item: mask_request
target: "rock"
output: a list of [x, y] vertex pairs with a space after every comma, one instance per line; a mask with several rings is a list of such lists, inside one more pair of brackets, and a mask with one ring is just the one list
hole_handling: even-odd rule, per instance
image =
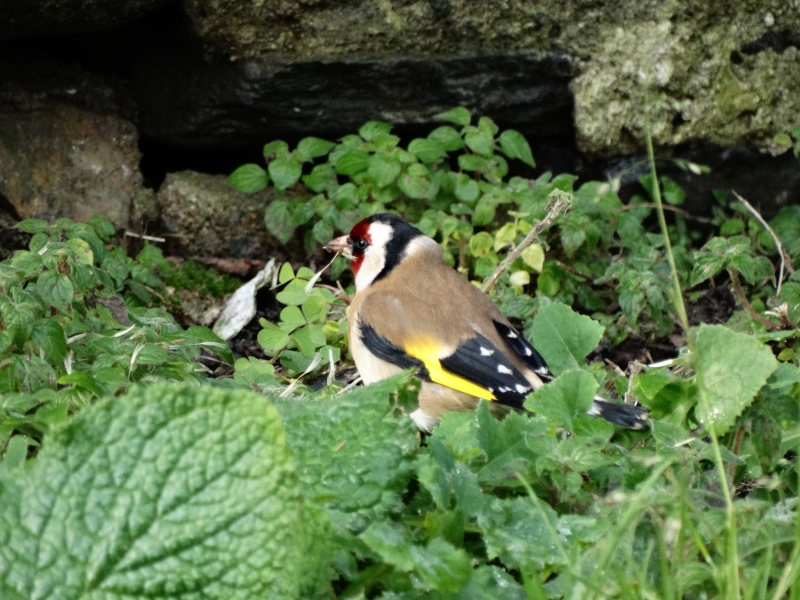
[[543, 135], [571, 135], [572, 98], [567, 86], [574, 73], [571, 59], [561, 54], [522, 53], [437, 57], [352, 58], [344, 60], [281, 62], [268, 58], [239, 62], [207, 63], [186, 38], [150, 48], [151, 56], [143, 55], [131, 88], [138, 102], [141, 134], [167, 144], [185, 146], [232, 146], [254, 141], [265, 142], [282, 135], [340, 135], [353, 132], [370, 119], [383, 120], [398, 126], [434, 124], [433, 116], [461, 104], [482, 115], [489, 115], [507, 127], [520, 128]]
[[254, 194], [245, 194], [231, 187], [224, 176], [209, 175], [190, 171], [169, 174], [156, 197], [163, 225], [174, 237], [180, 253], [191, 256], [243, 257], [264, 259], [268, 257], [283, 256], [289, 252], [268, 234], [264, 222], [264, 211], [269, 202], [278, 197], [278, 193], [272, 188]]
[[142, 181], [138, 168], [140, 157], [137, 145], [137, 133], [133, 124], [116, 116], [99, 114], [58, 103], [37, 104], [32, 102], [28, 108], [0, 112], [0, 192], [13, 208], [19, 218], [42, 218], [50, 221], [63, 217], [85, 222], [94, 215], [103, 216], [119, 228], [129, 227], [133, 197], [140, 193]]
[[[790, 130], [800, 109], [800, 10], [796, 0], [744, 0], [732, 3], [709, 3], [704, 0], [664, 3], [659, 0], [499, 2], [367, 0], [355, 3], [229, 0], [223, 6], [214, 0], [186, 0], [185, 7], [207, 53], [249, 62], [239, 70], [228, 71], [227, 94], [213, 83], [221, 66], [210, 67], [211, 79], [193, 88], [200, 93], [193, 104], [208, 113], [202, 123], [237, 128], [249, 109], [256, 129], [282, 117], [291, 125], [300, 118], [315, 124], [317, 115], [335, 125], [351, 122], [339, 117], [351, 107], [367, 118], [383, 118], [397, 124], [429, 122], [432, 112], [408, 108], [416, 95], [432, 107], [462, 104], [503, 122], [506, 98], [522, 113], [507, 124], [533, 134], [543, 122], [564, 132], [566, 123], [551, 121], [558, 111], [546, 111], [553, 94], [537, 93], [549, 80], [545, 71], [529, 72], [530, 57], [570, 56], [577, 64], [566, 71], [577, 75], [570, 85], [575, 97], [575, 122], [580, 148], [591, 155], [608, 156], [639, 152], [645, 147], [645, 107], [650, 109], [650, 128], [657, 147], [668, 149], [682, 144], [751, 145], [767, 150], [774, 134]], [[159, 87], [182, 89], [188, 78], [160, 77]], [[514, 62], [531, 83], [527, 86], [514, 82]], [[275, 112], [258, 110], [275, 96]], [[260, 94], [262, 104], [245, 99], [249, 94]], [[294, 104], [283, 99], [291, 92]]]
[[0, 21], [0, 39], [14, 39], [44, 35], [57, 35], [113, 28], [129, 22], [147, 13], [160, 5], [166, 4], [168, 0], [7, 0], [3, 4], [3, 17]]

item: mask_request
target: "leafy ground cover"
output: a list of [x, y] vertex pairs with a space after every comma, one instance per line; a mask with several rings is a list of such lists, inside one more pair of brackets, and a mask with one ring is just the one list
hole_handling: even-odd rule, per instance
[[[268, 223], [277, 237], [304, 235], [310, 249], [374, 211], [398, 210], [439, 241], [452, 264], [480, 286], [560, 198], [570, 204], [548, 231], [520, 253], [490, 291], [498, 305], [520, 324], [558, 376], [529, 397], [524, 412], [497, 421], [483, 402], [474, 413], [449, 413], [431, 436], [422, 439], [406, 415], [414, 408], [419, 383], [409, 372], [364, 389], [336, 383], [336, 374], [348, 365], [345, 331], [348, 274], [334, 261], [332, 278], [284, 264], [273, 291], [277, 317], [259, 324], [258, 340], [268, 360], [238, 358], [232, 377], [210, 378], [202, 356], [234, 362], [228, 346], [203, 327], [182, 328], [166, 310], [165, 281], [210, 281], [209, 288], [228, 289], [200, 271], [180, 275], [152, 246], [132, 259], [113, 246], [113, 229], [99, 218], [88, 224], [23, 222], [29, 245], [0, 264], [0, 591], [8, 598], [478, 598], [800, 598], [800, 522], [796, 460], [800, 431], [800, 207], [787, 207], [769, 223], [721, 193], [711, 235], [698, 234], [682, 209], [683, 191], [669, 178], [641, 177], [641, 193], [623, 202], [613, 181], [581, 184], [572, 176], [509, 177], [509, 161], [533, 166], [533, 155], [523, 137], [456, 108], [442, 116], [449, 123], [403, 148], [387, 124], [372, 122], [336, 143], [310, 137], [293, 150], [280, 141], [265, 146], [266, 167], [248, 164], [230, 177], [244, 190], [273, 185], [286, 191], [285, 199], [267, 208]], [[654, 417], [645, 431], [622, 430], [585, 415], [596, 393], [646, 405]], [[621, 348], [635, 341], [643, 350], [660, 344], [669, 360], [656, 364], [642, 351], [630, 362]], [[657, 210], [664, 199], [670, 220]]]

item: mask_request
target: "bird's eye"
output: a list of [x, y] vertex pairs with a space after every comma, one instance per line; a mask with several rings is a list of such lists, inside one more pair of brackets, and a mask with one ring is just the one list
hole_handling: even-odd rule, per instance
[[363, 238], [355, 238], [353, 241], [354, 250], [363, 251], [367, 248], [368, 244], [367, 240]]

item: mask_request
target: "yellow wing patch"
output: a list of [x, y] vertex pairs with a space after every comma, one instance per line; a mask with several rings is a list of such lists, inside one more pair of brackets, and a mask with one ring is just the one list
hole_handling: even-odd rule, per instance
[[476, 397], [488, 400], [496, 400], [495, 396], [486, 389], [445, 370], [440, 363], [442, 348], [430, 340], [418, 340], [404, 346], [403, 351], [410, 356], [422, 361], [429, 374], [431, 381]]

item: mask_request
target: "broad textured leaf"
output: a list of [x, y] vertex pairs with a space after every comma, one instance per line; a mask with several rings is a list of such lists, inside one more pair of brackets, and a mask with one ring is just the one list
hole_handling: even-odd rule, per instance
[[39, 319], [35, 322], [31, 331], [31, 338], [43, 351], [50, 361], [60, 365], [66, 357], [68, 351], [66, 338], [62, 326], [55, 320], [51, 318]]
[[444, 145], [434, 140], [418, 138], [411, 141], [408, 147], [408, 151], [424, 163], [432, 163], [438, 161], [446, 155]]
[[411, 543], [410, 532], [397, 525], [386, 522], [380, 522], [371, 526], [361, 535], [361, 539], [386, 562], [403, 572], [413, 572], [415, 576], [415, 587], [449, 593], [458, 592], [471, 578], [471, 560], [464, 550], [456, 548], [446, 541], [438, 538], [434, 539], [425, 547]]
[[443, 146], [446, 151], [455, 151], [461, 149], [464, 145], [463, 140], [458, 132], [453, 128], [449, 126], [443, 126], [436, 129], [429, 134], [428, 139], [438, 142]]
[[465, 143], [472, 151], [483, 156], [490, 156], [493, 154], [494, 146], [494, 139], [491, 132], [486, 128], [469, 131], [465, 134]]
[[290, 205], [288, 201], [284, 200], [273, 200], [265, 210], [264, 221], [268, 231], [282, 243], [286, 243], [292, 236], [296, 228], [296, 225], [290, 211]]
[[731, 427], [744, 409], [752, 403], [755, 396], [771, 374], [777, 369], [778, 363], [770, 348], [748, 335], [735, 332], [723, 326], [702, 324], [697, 339], [698, 354], [696, 363], [699, 379], [698, 383], [705, 387], [708, 400], [708, 411], [701, 400], [696, 413], [703, 423], [713, 422], [718, 435], [722, 435]]
[[597, 382], [591, 374], [583, 370], [573, 370], [562, 374], [553, 381], [535, 391], [525, 404], [525, 408], [545, 417], [550, 424], [566, 428], [571, 431], [575, 430], [573, 419], [585, 416], [592, 405], [593, 399], [598, 386]]
[[37, 281], [37, 290], [47, 304], [61, 311], [66, 311], [72, 301], [73, 295], [73, 285], [70, 279], [65, 275], [60, 274], [56, 271], [44, 271]]
[[352, 150], [341, 156], [337, 161], [335, 167], [336, 173], [352, 176], [368, 169], [370, 156], [367, 152], [360, 150]]
[[514, 130], [505, 130], [499, 137], [500, 146], [505, 154], [510, 158], [516, 158], [534, 168], [535, 164], [529, 144], [522, 134]]
[[543, 307], [536, 316], [530, 329], [532, 336], [531, 342], [542, 355], [553, 373], [557, 374], [567, 370], [578, 368], [585, 364], [586, 357], [598, 344], [604, 332], [603, 326], [588, 317], [574, 312], [569, 306], [556, 302]]
[[171, 384], [137, 388], [126, 397], [109, 399], [86, 409], [65, 428], [48, 438], [34, 465], [16, 477], [4, 480], [0, 505], [0, 596], [66, 600], [163, 597], [236, 599], [297, 597], [306, 558], [298, 545], [307, 526], [295, 473], [295, 462], [285, 444], [278, 413], [258, 395], [243, 391], [229, 392], [208, 387]]
[[24, 231], [31, 234], [44, 233], [47, 229], [48, 225], [46, 221], [39, 219], [26, 219], [17, 223], [15, 227]]
[[391, 131], [392, 127], [390, 124], [379, 121], [369, 121], [359, 129], [359, 134], [365, 141], [371, 141], [381, 134], [387, 134]]
[[280, 190], [284, 190], [296, 183], [302, 174], [302, 165], [297, 159], [291, 158], [282, 159], [277, 158], [269, 163], [268, 168], [269, 174], [276, 188]]
[[243, 192], [256, 192], [265, 189], [269, 182], [269, 177], [266, 171], [260, 166], [256, 164], [245, 164], [235, 170], [228, 178], [228, 182], [235, 188]]
[[306, 162], [327, 154], [335, 145], [334, 143], [315, 137], [308, 137], [300, 141], [297, 147], [297, 151], [301, 160]]
[[347, 393], [328, 397], [310, 397], [303, 400], [277, 400], [276, 404], [285, 424], [288, 443], [298, 455], [301, 478], [309, 496], [316, 497], [328, 507], [335, 525], [355, 532], [364, 530], [369, 523], [390, 514], [398, 514], [403, 508], [402, 495], [413, 473], [413, 456], [418, 443], [418, 434], [412, 421], [398, 409], [398, 403], [410, 394], [412, 402], [416, 397], [416, 387], [407, 373]]
[[402, 167], [400, 161], [396, 158], [387, 156], [384, 154], [375, 154], [369, 160], [368, 173], [378, 187], [384, 187], [394, 182], [399, 174]]
[[444, 120], [463, 126], [469, 125], [471, 118], [471, 114], [465, 107], [456, 107], [446, 112], [435, 116], [436, 119]]

